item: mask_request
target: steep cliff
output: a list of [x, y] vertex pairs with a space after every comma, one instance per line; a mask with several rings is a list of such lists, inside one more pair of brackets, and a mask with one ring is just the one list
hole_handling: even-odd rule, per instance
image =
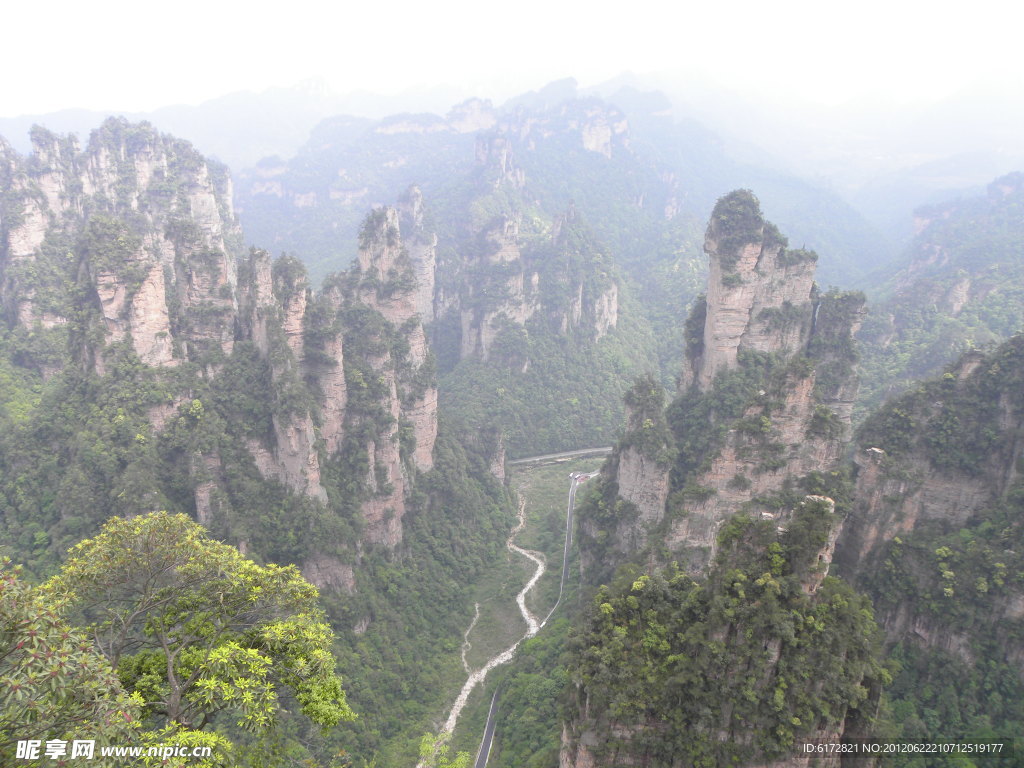
[[[232, 352], [236, 341], [251, 341], [270, 362], [272, 386], [281, 391], [301, 386], [302, 333], [307, 289], [303, 276], [292, 286], [281, 269], [273, 276], [267, 255], [252, 255], [244, 284], [239, 284], [240, 231], [231, 207], [231, 186], [224, 169], [211, 165], [186, 143], [157, 133], [151, 126], [110, 119], [91, 136], [86, 150], [79, 153], [73, 139], [61, 139], [40, 129], [33, 132], [34, 154], [23, 163], [8, 194], [15, 212], [2, 260], [5, 307], [23, 329], [66, 327], [75, 354], [100, 377], [130, 348], [142, 364], [159, 370], [194, 364], [203, 378], [213, 378]], [[249, 446], [260, 473], [324, 502], [311, 413], [299, 409], [274, 411], [271, 434], [249, 439]], [[155, 408], [153, 426], [160, 429], [169, 414]], [[181, 403], [187, 396], [171, 391], [170, 403]]]
[[661, 517], [668, 494], [668, 471], [674, 458], [671, 438], [664, 417], [663, 393], [650, 375], [638, 381], [625, 397], [627, 413], [626, 431], [618, 447], [618, 464], [616, 478], [623, 499], [637, 507], [640, 520], [647, 522]]
[[[39, 519], [79, 517], [71, 505], [120, 482], [124, 490], [113, 510], [125, 513], [179, 505], [245, 546], [314, 562], [325, 583], [352, 587], [342, 572], [362, 541], [394, 549], [400, 541], [404, 499], [414, 472], [431, 470], [437, 429], [437, 390], [421, 318], [432, 301], [435, 238], [424, 227], [422, 195], [411, 189], [399, 210], [389, 208], [370, 218], [357, 275], [337, 278], [320, 293], [311, 291], [303, 265], [291, 256], [273, 262], [264, 251], [241, 252], [241, 234], [231, 206], [231, 186], [225, 170], [205, 160], [189, 144], [158, 133], [151, 126], [110, 119], [92, 135], [84, 152], [73, 139], [33, 130], [34, 153], [26, 159], [0, 146], [0, 181], [4, 181], [0, 252], [0, 289], [8, 351], [21, 349], [21, 363], [54, 380], [54, 391], [76, 392], [74, 402], [100, 402], [96, 413], [76, 412], [78, 437], [57, 439], [57, 452], [71, 468], [55, 486], [81, 488]], [[277, 522], [244, 518], [259, 487], [300, 525], [328, 512], [337, 535], [319, 542], [312, 526], [291, 537], [302, 546], [268, 542]], [[377, 410], [381, 428], [354, 447], [345, 442]], [[374, 315], [378, 332], [353, 341], [360, 312]], [[97, 429], [94, 449], [120, 458], [102, 462], [81, 452], [81, 441]], [[359, 371], [371, 379], [373, 392], [351, 391]], [[9, 456], [17, 465], [30, 460], [28, 447]], [[357, 493], [342, 494], [338, 485], [352, 482]], [[408, 233], [408, 250], [399, 235], [400, 219]], [[104, 424], [109, 417], [117, 427], [112, 435]]]
[[643, 510], [636, 520], [619, 522], [619, 541], [645, 542], [653, 535], [698, 574], [711, 560], [720, 526], [741, 508], [770, 516], [779, 514], [767, 500], [781, 491], [789, 480], [838, 469], [849, 428], [856, 383], [852, 337], [863, 313], [863, 297], [858, 294], [819, 294], [813, 282], [815, 253], [787, 250], [785, 239], [761, 215], [756, 199], [745, 190], [722, 197], [712, 215], [705, 246], [710, 262], [708, 295], [697, 303], [687, 323], [687, 347], [679, 394], [667, 413], [673, 434], [670, 445], [678, 455], [673, 467], [664, 465], [654, 473], [623, 472], [623, 456], [628, 470], [634, 463], [629, 452], [620, 452], [616, 486], [619, 497], [630, 502], [654, 488], [671, 487], [667, 501]]
[[[852, 732], [876, 708], [882, 672], [875, 625], [866, 601], [829, 574], [851, 489], [841, 464], [856, 388], [853, 339], [865, 303], [861, 294], [819, 293], [813, 283], [814, 253], [787, 250], [785, 239], [762, 217], [754, 195], [742, 190], [722, 198], [714, 210], [705, 245], [710, 261], [708, 298], [698, 301], [687, 323], [687, 360], [679, 392], [666, 414], [657, 383], [641, 379], [627, 397], [628, 427], [579, 513], [583, 584], [599, 588], [588, 615], [582, 652], [576, 659], [574, 699], [563, 736], [562, 768], [592, 766], [727, 764], [803, 766], [812, 764], [792, 746], [801, 739], [833, 739]], [[795, 671], [814, 667], [815, 684]]]
[[[128, 338], [142, 361], [158, 366], [216, 349], [228, 355], [233, 342], [230, 321], [235, 309], [236, 266], [240, 232], [231, 207], [231, 184], [224, 168], [208, 163], [188, 143], [161, 135], [146, 124], [134, 125], [111, 118], [93, 133], [85, 150], [80, 152], [74, 137], [58, 137], [38, 127], [32, 131], [33, 153], [28, 159], [7, 157], [9, 184], [5, 190], [7, 214], [2, 254], [2, 296], [7, 314], [27, 329], [38, 323], [47, 328], [66, 324], [70, 289], [84, 279], [100, 306], [99, 326], [109, 344]], [[101, 355], [93, 362], [102, 373]]]
[[613, 255], [597, 239], [572, 203], [554, 218], [536, 205], [530, 181], [518, 164], [520, 137], [511, 137], [497, 128], [478, 140], [479, 167], [462, 232], [454, 248], [438, 261], [438, 287], [432, 336], [439, 353], [447, 409], [457, 418], [471, 424], [492, 423], [504, 430], [513, 456], [605, 443], [622, 417], [619, 402], [631, 378], [649, 368], [651, 337], [638, 319], [639, 313], [614, 265]]
[[647, 543], [648, 526], [662, 519], [670, 488], [669, 474], [676, 456], [672, 438], [665, 417], [664, 392], [649, 374], [639, 379], [625, 396], [627, 418], [625, 432], [598, 480], [605, 501], [604, 514], [594, 514], [594, 509], [581, 516], [580, 531], [587, 544], [581, 547], [581, 568], [593, 584], [610, 576], [609, 566], [627, 554], [641, 550]]
[[907, 738], [936, 738], [952, 729], [979, 737], [986, 732], [1020, 734], [1023, 706], [1021, 666], [1024, 655], [1024, 592], [1021, 588], [1022, 560], [1022, 457], [1024, 450], [1024, 338], [1017, 336], [989, 353], [969, 352], [947, 373], [908, 392], [871, 414], [858, 431], [853, 504], [837, 547], [836, 562], [843, 573], [872, 598], [899, 670], [890, 693], [901, 720], [898, 731]]
[[433, 465], [433, 449], [437, 434], [437, 390], [433, 378], [434, 369], [419, 311], [420, 293], [416, 278], [417, 266], [403, 243], [398, 209], [390, 207], [376, 210], [366, 221], [361, 237], [357, 272], [346, 278], [346, 299], [338, 307], [345, 329], [346, 377], [353, 385], [349, 389], [351, 407], [345, 423], [346, 433], [359, 442], [366, 457], [365, 486], [369, 494], [361, 508], [369, 541], [394, 548], [402, 538], [401, 520], [406, 511], [405, 498], [413, 469], [428, 471]]
[[965, 350], [1004, 340], [1020, 330], [1019, 322], [1024, 306], [1024, 173], [1014, 173], [992, 181], [983, 195], [925, 207], [915, 211], [915, 236], [903, 257], [901, 269], [888, 280], [859, 337], [864, 341], [865, 405], [876, 408], [886, 396], [898, 394], [916, 380], [938, 374]]
[[270, 374], [269, 386], [278, 401], [271, 416], [272, 429], [269, 435], [249, 438], [247, 445], [262, 476], [276, 479], [297, 493], [303, 493], [321, 502], [327, 502], [327, 495], [321, 483], [320, 455], [316, 445], [314, 422], [303, 380], [303, 367], [305, 360], [304, 327], [309, 291], [304, 269], [294, 258], [285, 257], [272, 264], [267, 252], [253, 250], [243, 273], [249, 279], [241, 285], [240, 300], [245, 315], [238, 319], [246, 334], [241, 337], [253, 343], [261, 356], [268, 361]]
[[722, 532], [716, 561], [704, 580], [695, 581], [675, 567], [642, 574], [636, 567], [625, 571], [610, 585], [599, 588], [588, 609], [573, 672], [569, 717], [562, 734], [561, 768], [653, 765], [679, 767], [695, 765], [839, 766], [839, 758], [807, 758], [795, 746], [803, 740], [835, 740], [855, 727], [855, 722], [874, 711], [878, 683], [886, 676], [879, 662], [879, 639], [868, 601], [840, 581], [827, 577], [837, 523], [832, 499], [813, 495], [794, 499], [784, 522], [737, 515]]
[[[855, 501], [842, 541], [840, 562], [845, 570], [868, 583], [879, 583], [879, 571], [892, 553], [955, 532], [974, 531], [1012, 503], [1021, 478], [1021, 457], [1024, 453], [1024, 412], [1020, 394], [1022, 340], [1018, 335], [988, 356], [969, 352], [949, 373], [890, 403], [867, 419], [859, 431]], [[979, 583], [967, 584], [950, 569], [941, 584], [949, 599], [967, 592], [974, 599], [1012, 602], [1019, 598], [1010, 593], [985, 597], [987, 590], [975, 597]], [[888, 594], [884, 603], [894, 615], [901, 614], [896, 635], [906, 631], [907, 614], [924, 609]], [[1012, 525], [1001, 534], [1008, 544], [1016, 527]]]
[[418, 187], [413, 186], [399, 199], [400, 228], [412, 267], [416, 286], [415, 305], [422, 324], [431, 323], [435, 317], [434, 309], [438, 236], [427, 229], [423, 196]]
[[679, 388], [684, 391], [694, 384], [699, 391], [707, 391], [718, 372], [737, 368], [739, 353], [746, 352], [793, 354], [806, 342], [812, 318], [812, 289], [816, 255], [808, 252], [786, 250], [786, 241], [774, 226], [763, 219], [757, 200], [749, 191], [741, 190], [724, 197], [716, 204], [706, 235], [704, 249], [710, 258], [703, 337], [689, 349]]
[[486, 360], [499, 333], [507, 326], [522, 327], [539, 310], [539, 273], [525, 265], [519, 245], [519, 230], [521, 217], [517, 212], [498, 217], [481, 231], [478, 236], [482, 246], [480, 255], [468, 265], [476, 278], [464, 283], [465, 297], [459, 302], [461, 327], [461, 358], [476, 356]]
[[248, 270], [252, 283], [244, 295], [253, 341], [270, 362], [273, 391], [284, 393], [292, 408], [288, 418], [273, 416], [273, 448], [263, 448], [257, 439], [249, 442], [261, 471], [324, 502], [328, 495], [320, 482], [320, 463], [340, 463], [361, 489], [359, 508], [364, 541], [394, 549], [402, 539], [401, 522], [413, 471], [430, 471], [437, 432], [437, 391], [420, 313], [424, 294], [418, 275], [428, 274], [428, 287], [433, 281], [433, 237], [422, 229], [422, 199], [414, 189], [407, 198], [405, 222], [410, 231], [411, 249], [405, 248], [400, 231], [399, 209], [382, 208], [366, 219], [356, 271], [329, 279], [320, 293], [310, 293], [302, 264], [286, 256], [271, 266], [266, 253], [254, 252]]

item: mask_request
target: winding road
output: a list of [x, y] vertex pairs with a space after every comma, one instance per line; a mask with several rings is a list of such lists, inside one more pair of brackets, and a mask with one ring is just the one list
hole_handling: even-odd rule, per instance
[[[537, 567], [532, 577], [515, 598], [527, 626], [527, 632], [510, 647], [488, 660], [483, 667], [470, 673], [456, 700], [438, 737], [436, 746], [440, 746], [449, 739], [474, 688], [483, 681], [490, 670], [511, 660], [514, 656], [516, 650], [523, 641], [535, 635], [539, 628], [538, 620], [528, 609], [525, 604], [525, 596], [536, 584], [546, 569], [542, 553], [524, 549], [514, 543], [515, 538], [525, 525], [525, 501], [520, 500], [517, 522], [506, 542], [508, 549], [525, 557], [535, 563]], [[464, 664], [468, 641], [469, 630], [466, 631], [463, 649]], [[417, 768], [425, 768], [425, 761], [417, 763]], [[473, 623], [478, 619], [475, 615]]]
[[[506, 543], [507, 548], [533, 562], [536, 566], [534, 574], [516, 597], [516, 602], [527, 627], [526, 633], [511, 646], [490, 659], [478, 670], [470, 671], [465, 654], [470, 649], [469, 635], [479, 618], [479, 604], [475, 604], [475, 615], [464, 635], [462, 650], [462, 660], [468, 676], [438, 736], [435, 749], [450, 739], [470, 695], [475, 687], [483, 681], [490, 670], [512, 660], [518, 647], [523, 641], [532, 637], [547, 623], [561, 602], [567, 578], [571, 543], [575, 495], [578, 485], [597, 473], [574, 473], [569, 476], [571, 480], [566, 521], [566, 533], [559, 593], [556, 602], [542, 622], [526, 607], [526, 596], [535, 586], [546, 570], [546, 564], [542, 553], [522, 548], [515, 544], [515, 539], [525, 525], [525, 500], [520, 500], [516, 526], [511, 531]], [[499, 692], [495, 691], [489, 710], [483, 738], [474, 763], [474, 768], [486, 768], [493, 739]], [[517, 461], [519, 463], [595, 453], [602, 453], [607, 449], [588, 449], [588, 450], [534, 457]], [[425, 761], [420, 761], [416, 768], [425, 768]]]
[[[576, 491], [580, 483], [594, 476], [597, 473], [573, 473], [569, 476], [571, 480], [566, 521], [566, 532], [563, 556], [562, 572], [558, 597], [556, 602], [539, 626], [544, 627], [561, 602], [568, 573], [570, 546], [571, 548], [573, 517]], [[474, 768], [486, 768], [492, 746], [499, 691], [496, 689], [490, 706], [482, 740], [474, 764]], [[520, 602], [520, 607], [525, 616], [527, 612], [524, 605]], [[526, 636], [532, 636], [536, 630]], [[524, 508], [521, 504], [521, 515]], [[522, 528], [521, 523], [516, 529]]]

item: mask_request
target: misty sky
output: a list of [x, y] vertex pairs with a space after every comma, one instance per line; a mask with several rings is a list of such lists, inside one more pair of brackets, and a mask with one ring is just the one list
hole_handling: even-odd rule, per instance
[[969, 3], [880, 1], [687, 3], [667, 12], [668, 3], [526, 0], [485, 4], [460, 0], [323, 3], [295, 0], [271, 6], [222, 0], [182, 0], [162, 4], [118, 1], [27, 3], [5, 8], [0, 117], [79, 107], [100, 110], [148, 110], [171, 103], [194, 104], [235, 90], [262, 90], [318, 76], [338, 93], [361, 89], [388, 93], [442, 84], [500, 99], [569, 75], [590, 86], [625, 71], [705, 77], [741, 91], [833, 104], [856, 98], [927, 100], [944, 96], [963, 86], [1022, 74], [1018, 24], [1006, 16], [1010, 3], [982, 0]]

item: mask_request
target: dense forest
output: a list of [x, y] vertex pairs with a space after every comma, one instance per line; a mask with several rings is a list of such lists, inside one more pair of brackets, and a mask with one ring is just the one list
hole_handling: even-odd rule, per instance
[[[602, 97], [563, 81], [497, 106], [475, 98], [440, 114], [324, 118], [294, 155], [231, 169], [155, 126], [110, 117], [83, 139], [33, 127], [29, 154], [0, 143], [0, 764], [50, 765], [50, 742], [187, 747], [203, 757], [144, 757], [145, 765], [465, 768], [491, 721], [490, 768], [807, 765], [800, 743], [858, 738], [979, 740], [1024, 738], [1022, 510], [1024, 175], [1000, 176], [980, 195], [919, 207], [915, 235], [901, 254], [839, 194], [732, 152], [706, 127], [673, 118], [667, 97], [623, 86]], [[516, 649], [473, 690], [452, 730], [444, 722], [468, 676], [511, 645]], [[608, 458], [513, 465], [517, 458], [602, 447]], [[548, 568], [534, 592], [515, 598], [530, 576], [517, 546]], [[575, 525], [566, 525], [567, 467], [574, 467]], [[975, 764], [892, 759], [884, 765]]]

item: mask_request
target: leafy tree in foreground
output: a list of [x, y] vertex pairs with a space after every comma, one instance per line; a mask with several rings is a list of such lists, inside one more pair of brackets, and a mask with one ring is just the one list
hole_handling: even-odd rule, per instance
[[345, 699], [330, 650], [333, 636], [317, 603], [318, 592], [293, 566], [259, 565], [243, 557], [236, 549], [209, 538], [203, 528], [187, 517], [163, 512], [129, 519], [111, 518], [97, 537], [83, 541], [70, 550], [70, 560], [44, 588], [70, 602], [127, 688], [143, 697], [146, 715], [167, 725], [202, 731], [219, 711], [233, 715], [239, 727], [257, 733], [269, 732], [281, 707], [279, 696], [288, 691], [309, 719], [324, 727], [355, 717]]
[[459, 752], [454, 758], [450, 757], [450, 747], [447, 740], [450, 735], [425, 733], [421, 739], [420, 748], [420, 760], [419, 765], [425, 768], [469, 768], [470, 755], [466, 752]]
[[93, 739], [102, 744], [124, 742], [133, 736], [138, 727], [139, 702], [126, 694], [109, 664], [82, 633], [72, 630], [59, 614], [59, 606], [19, 578], [18, 568], [0, 558], [0, 761], [13, 757], [16, 740]]

